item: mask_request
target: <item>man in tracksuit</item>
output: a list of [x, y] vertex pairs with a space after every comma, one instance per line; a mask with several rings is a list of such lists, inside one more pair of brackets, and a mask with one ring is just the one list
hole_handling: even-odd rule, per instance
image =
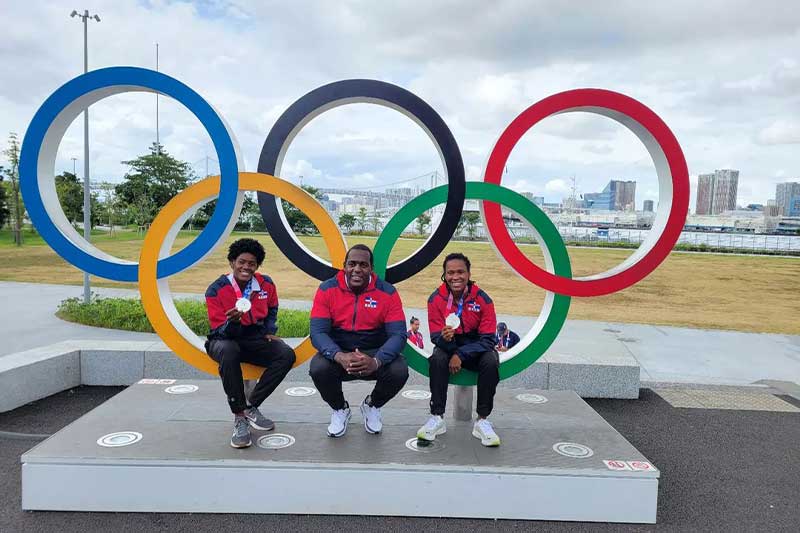
[[327, 432], [330, 437], [342, 437], [345, 433], [352, 413], [342, 391], [342, 382], [358, 379], [377, 381], [374, 389], [363, 401], [360, 408], [364, 421], [365, 430], [374, 435], [382, 431], [381, 408], [402, 389], [408, 378], [408, 366], [401, 352], [406, 342], [405, 319], [399, 294], [392, 285], [378, 278], [373, 272], [373, 253], [366, 245], [355, 245], [347, 253], [343, 270], [334, 277], [322, 283], [316, 292], [311, 313], [311, 341], [318, 352], [311, 360], [309, 372], [323, 399], [333, 410]]
[[[219, 371], [229, 406], [235, 417], [234, 431], [230, 443], [234, 448], [244, 448], [252, 445], [249, 426], [261, 430], [272, 430], [275, 424], [263, 415], [257, 407], [273, 392], [293, 366], [295, 359], [295, 352], [279, 338], [275, 336], [277, 329], [278, 298], [274, 283], [268, 276], [255, 272], [265, 259], [265, 251], [259, 242], [253, 239], [239, 239], [229, 247], [228, 259], [232, 270], [229, 274], [222, 275], [208, 287], [205, 297], [211, 330], [205, 345], [206, 351], [219, 365]], [[244, 362], [266, 367], [250, 396], [246, 399], [241, 365]]]

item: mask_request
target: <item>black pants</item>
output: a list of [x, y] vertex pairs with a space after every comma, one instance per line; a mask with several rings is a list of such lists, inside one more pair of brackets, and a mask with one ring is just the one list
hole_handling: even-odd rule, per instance
[[371, 403], [374, 407], [381, 408], [403, 388], [409, 376], [407, 363], [403, 357], [399, 356], [390, 363], [381, 365], [376, 372], [366, 376], [356, 376], [348, 374], [340, 364], [317, 353], [311, 360], [309, 373], [316, 387], [319, 391], [324, 401], [334, 410], [344, 409], [346, 403], [342, 389], [342, 382], [359, 379], [368, 380], [376, 380], [376, 384], [371, 394]]
[[[478, 372], [477, 395], [477, 414], [481, 417], [488, 417], [493, 409], [493, 401], [499, 379], [499, 358], [496, 351], [490, 350], [476, 355], [466, 361], [462, 362], [462, 368]], [[436, 346], [428, 360], [429, 364], [429, 374], [431, 395], [430, 408], [433, 415], [444, 416], [447, 398], [447, 393], [449, 377], [449, 361], [452, 356]]]
[[[268, 340], [262, 337], [246, 337], [233, 340], [222, 340], [214, 339], [206, 342], [206, 350], [210, 357], [219, 363], [219, 371], [230, 408], [233, 413], [242, 412], [248, 406], [258, 407], [276, 388], [291, 369], [296, 359], [294, 350], [280, 340]], [[244, 362], [266, 367], [248, 401], [245, 397], [243, 378], [240, 364]]]

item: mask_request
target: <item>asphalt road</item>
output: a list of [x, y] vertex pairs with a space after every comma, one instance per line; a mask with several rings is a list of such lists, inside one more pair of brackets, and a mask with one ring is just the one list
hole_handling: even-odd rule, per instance
[[[177, 514], [23, 512], [20, 508], [20, 456], [37, 442], [0, 437], [0, 532], [71, 531], [207, 531], [217, 533], [224, 531], [379, 531], [383, 533], [417, 531], [608, 531], [800, 531], [800, 413], [673, 408], [650, 389], [642, 389], [640, 400], [588, 400], [590, 405], [660, 469], [658, 524], [654, 526], [634, 525], [351, 516], [223, 515]], [[80, 387], [0, 415], [0, 430], [30, 433], [53, 433], [122, 389], [114, 387]], [[780, 397], [800, 407], [800, 402], [787, 396]], [[236, 497], [248, 498], [247, 487], [242, 487], [242, 493]]]

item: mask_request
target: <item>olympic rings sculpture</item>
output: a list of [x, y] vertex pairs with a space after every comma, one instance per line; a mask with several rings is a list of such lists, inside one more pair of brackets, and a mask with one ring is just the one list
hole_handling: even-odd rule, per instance
[[[543, 308], [533, 326], [518, 345], [501, 355], [501, 380], [524, 370], [546, 352], [561, 330], [569, 310], [571, 296], [596, 296], [619, 291], [642, 280], [666, 258], [679, 236], [688, 211], [689, 191], [688, 170], [680, 145], [665, 123], [652, 110], [626, 95], [599, 89], [575, 89], [547, 97], [524, 110], [504, 131], [490, 153], [482, 182], [466, 182], [462, 157], [455, 138], [437, 112], [417, 96], [401, 87], [374, 80], [343, 80], [319, 87], [293, 103], [274, 124], [262, 148], [256, 173], [245, 172], [235, 137], [219, 114], [197, 92], [166, 74], [135, 67], [109, 67], [78, 76], [57, 89], [36, 112], [24, 137], [19, 168], [21, 190], [30, 218], [45, 241], [65, 260], [88, 273], [111, 280], [138, 281], [144, 309], [155, 331], [176, 355], [198, 369], [216, 376], [218, 367], [204, 352], [202, 340], [184, 323], [174, 306], [167, 279], [201, 261], [227, 238], [240, 214], [244, 191], [257, 191], [261, 214], [270, 235], [287, 258], [312, 277], [323, 280], [333, 276], [343, 262], [347, 247], [338, 226], [314, 197], [279, 177], [284, 157], [294, 137], [312, 119], [327, 110], [350, 103], [375, 103], [401, 112], [418, 124], [435, 143], [445, 170], [448, 184], [427, 191], [399, 210], [387, 224], [375, 245], [375, 272], [393, 284], [411, 278], [436, 259], [456, 231], [466, 198], [480, 200], [482, 218], [495, 250], [517, 274], [547, 291]], [[64, 215], [55, 190], [54, 170], [58, 147], [68, 126], [88, 106], [108, 96], [133, 91], [155, 92], [171, 97], [188, 108], [209, 132], [220, 164], [220, 175], [201, 180], [175, 196], [157, 215], [145, 236], [138, 263], [117, 259], [96, 248], [78, 234]], [[524, 196], [501, 186], [502, 169], [518, 140], [534, 125], [550, 115], [577, 111], [591, 112], [611, 118], [630, 129], [644, 143], [657, 169], [660, 200], [653, 227], [647, 239], [626, 261], [608, 271], [583, 278], [573, 278], [567, 251], [556, 228], [544, 212]], [[390, 252], [403, 231], [420, 213], [444, 203], [444, 214], [431, 235], [415, 253], [394, 265], [388, 265]], [[287, 223], [278, 198], [289, 201], [308, 216], [321, 233], [332, 261], [324, 261], [302, 245]], [[546, 259], [544, 270], [532, 263], [513, 242], [503, 221], [501, 205], [517, 213], [530, 224]], [[207, 225], [188, 246], [171, 256], [171, 249], [181, 227], [197, 207], [216, 198], [218, 203]], [[409, 342], [403, 352], [412, 368], [428, 375], [427, 355]], [[296, 349], [298, 366], [316, 353], [307, 337]], [[476, 374], [464, 371], [450, 378], [452, 383], [468, 385], [476, 383]], [[256, 379], [262, 370], [243, 364], [245, 378]]]

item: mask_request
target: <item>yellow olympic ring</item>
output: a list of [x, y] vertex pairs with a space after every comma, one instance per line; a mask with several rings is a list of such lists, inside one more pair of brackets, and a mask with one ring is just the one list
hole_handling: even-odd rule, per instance
[[[157, 279], [156, 272], [159, 255], [168, 254], [177, 235], [176, 222], [192, 209], [216, 197], [220, 189], [220, 176], [213, 176], [193, 184], [170, 200], [154, 219], [145, 237], [139, 260], [138, 277], [140, 294], [145, 312], [156, 333], [175, 354], [187, 363], [200, 370], [213, 375], [218, 375], [218, 364], [207, 355], [202, 346], [202, 342], [189, 328], [178, 314], [170, 294], [167, 278]], [[346, 245], [337, 225], [319, 202], [301, 188], [281, 179], [267, 174], [248, 172], [240, 172], [239, 177], [239, 189], [265, 192], [285, 199], [306, 214], [319, 230], [327, 247], [333, 265], [342, 265], [346, 254]], [[295, 367], [302, 364], [317, 352], [311, 343], [310, 337], [306, 337], [295, 349], [296, 357]], [[263, 368], [244, 363], [242, 368], [245, 379], [258, 379], [263, 372]]]

